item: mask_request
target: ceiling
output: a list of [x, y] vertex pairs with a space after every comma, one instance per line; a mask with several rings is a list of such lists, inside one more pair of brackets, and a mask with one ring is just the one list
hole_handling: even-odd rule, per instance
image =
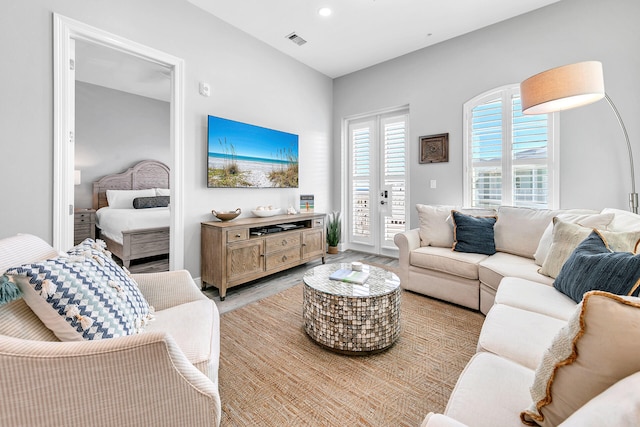
[[[187, 0], [193, 4], [329, 77], [335, 78], [464, 34], [553, 3], [560, 0], [267, 0]], [[300, 46], [292, 42], [288, 37], [293, 32], [308, 42]], [[317, 11], [324, 6], [332, 9], [332, 14], [327, 17], [320, 16]]]
[[[329, 77], [334, 78], [365, 68], [556, 2], [561, 0], [186, 0], [193, 4]], [[170, 101], [171, 74], [169, 68], [97, 44], [76, 40], [76, 80], [165, 101]], [[292, 32], [307, 41], [301, 47], [287, 38]], [[330, 7], [333, 13], [327, 17], [320, 16], [317, 11], [322, 7]]]

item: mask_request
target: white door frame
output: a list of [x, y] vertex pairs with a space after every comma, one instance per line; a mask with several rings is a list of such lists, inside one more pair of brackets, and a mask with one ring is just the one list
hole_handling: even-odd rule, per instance
[[[386, 248], [382, 246], [380, 236], [375, 236], [373, 245], [352, 243], [350, 237], [352, 230], [352, 212], [350, 187], [351, 167], [348, 163], [351, 159], [349, 127], [350, 123], [363, 119], [367, 119], [375, 116], [379, 117], [396, 114], [406, 114], [409, 121], [410, 115], [410, 104], [397, 106], [342, 118], [341, 145], [341, 206], [343, 226], [342, 242], [339, 246], [340, 250], [352, 249], [365, 252], [371, 252], [385, 256], [398, 257], [398, 248]], [[371, 207], [375, 217], [375, 222], [372, 214], [372, 220], [375, 225], [372, 229], [378, 234], [381, 228], [379, 222], [380, 218], [378, 206], [380, 201], [378, 189], [383, 184], [379, 182], [371, 183], [371, 187], [376, 189], [372, 194]], [[409, 224], [409, 199], [410, 163], [408, 159], [410, 150], [409, 141], [409, 126], [407, 126], [406, 160], [405, 205], [405, 221]], [[377, 135], [380, 131], [379, 126], [375, 131]], [[376, 158], [376, 168], [380, 167]], [[375, 173], [379, 175], [379, 171]]]
[[90, 26], [78, 21], [53, 13], [54, 41], [54, 118], [53, 217], [53, 246], [58, 250], [65, 251], [73, 246], [74, 164], [75, 160], [74, 133], [75, 104], [71, 98], [75, 80], [70, 69], [70, 61], [72, 49], [72, 40], [81, 40], [115, 49], [120, 51], [166, 67], [171, 70], [170, 143], [171, 156], [170, 173], [171, 198], [170, 255], [170, 270], [182, 269], [184, 264], [183, 164], [184, 152], [184, 60]]

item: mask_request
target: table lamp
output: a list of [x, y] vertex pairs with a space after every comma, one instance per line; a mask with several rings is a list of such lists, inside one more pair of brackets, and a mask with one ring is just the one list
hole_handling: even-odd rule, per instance
[[638, 195], [635, 189], [635, 180], [633, 158], [631, 146], [627, 131], [623, 121], [614, 103], [605, 92], [604, 88], [603, 71], [601, 62], [595, 61], [587, 61], [554, 68], [535, 75], [523, 81], [520, 85], [520, 91], [523, 114], [545, 114], [564, 110], [586, 105], [605, 98], [614, 112], [625, 137], [629, 155], [632, 190], [629, 194], [629, 204], [631, 212], [638, 213]]

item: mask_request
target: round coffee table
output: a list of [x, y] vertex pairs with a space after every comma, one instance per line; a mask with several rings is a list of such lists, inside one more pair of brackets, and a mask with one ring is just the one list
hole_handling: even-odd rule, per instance
[[400, 304], [401, 298], [400, 281], [397, 275], [382, 268], [367, 265], [363, 265], [363, 271], [369, 272], [369, 277], [362, 285], [329, 279], [330, 275], [338, 269], [351, 269], [351, 263], [336, 263], [316, 266], [304, 274], [303, 318], [305, 331], [314, 341], [324, 347], [337, 352], [355, 355], [375, 353], [388, 348], [397, 340], [400, 332]]

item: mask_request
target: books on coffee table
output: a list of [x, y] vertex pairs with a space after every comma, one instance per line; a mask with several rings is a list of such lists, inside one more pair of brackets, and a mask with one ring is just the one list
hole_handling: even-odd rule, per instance
[[330, 275], [330, 280], [336, 280], [351, 283], [360, 284], [364, 284], [369, 277], [369, 273], [364, 271], [356, 271], [349, 269], [339, 269]]

